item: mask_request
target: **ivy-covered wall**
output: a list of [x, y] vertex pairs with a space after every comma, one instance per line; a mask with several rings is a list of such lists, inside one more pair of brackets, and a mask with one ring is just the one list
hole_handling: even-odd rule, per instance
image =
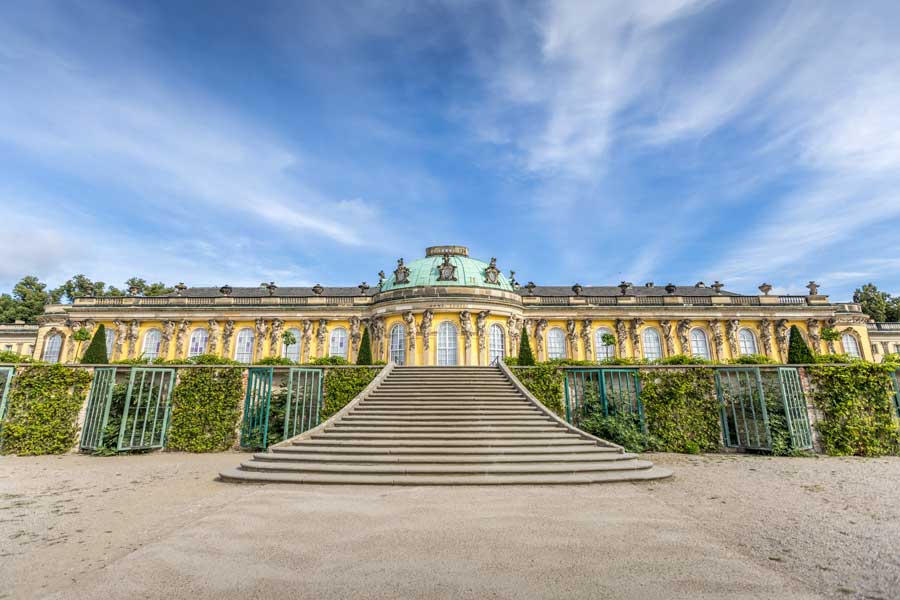
[[60, 454], [67, 452], [74, 446], [78, 432], [77, 419], [91, 382], [91, 374], [85, 370], [74, 369], [58, 365], [40, 365], [22, 368], [14, 378], [8, 398], [7, 411], [0, 429], [0, 452], [7, 454], [29, 455]]
[[657, 449], [661, 451], [691, 453], [716, 450], [720, 443], [720, 422], [718, 401], [715, 390], [714, 370], [705, 368], [646, 370], [640, 371], [641, 383], [641, 395], [648, 432], [657, 440]]
[[549, 409], [562, 418], [566, 417], [564, 402], [563, 388], [564, 372], [555, 364], [542, 364], [534, 367], [509, 367], [512, 372], [532, 395]]
[[345, 406], [367, 386], [377, 375], [380, 371], [380, 367], [374, 368], [362, 366], [326, 370], [324, 381], [323, 407], [320, 416], [323, 421], [340, 411]]

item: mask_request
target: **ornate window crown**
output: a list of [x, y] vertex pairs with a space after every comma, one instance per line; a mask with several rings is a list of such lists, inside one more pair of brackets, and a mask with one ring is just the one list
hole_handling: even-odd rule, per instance
[[496, 258], [491, 258], [489, 266], [485, 268], [484, 275], [484, 281], [489, 284], [496, 285], [500, 284], [499, 277], [501, 273], [496, 264]]
[[443, 261], [438, 267], [439, 276], [438, 277], [438, 281], [457, 281], [456, 270], [457, 267], [450, 263], [450, 254], [444, 254]]

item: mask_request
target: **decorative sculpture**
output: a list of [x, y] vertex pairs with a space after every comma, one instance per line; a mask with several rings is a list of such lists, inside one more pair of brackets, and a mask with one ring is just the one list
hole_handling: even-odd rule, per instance
[[[211, 354], [215, 354], [217, 350], [219, 335], [219, 325], [217, 320], [212, 319], [208, 321], [209, 330], [208, 333], [208, 348], [207, 352]], [[228, 352], [224, 352], [226, 357]]]
[[178, 282], [174, 287], [175, 292], [177, 296], [183, 296], [184, 291], [186, 291], [187, 287], [183, 282]]
[[227, 320], [224, 325], [222, 332], [222, 344], [223, 349], [222, 351], [224, 357], [231, 357], [231, 340], [233, 335], [235, 324], [234, 320]]
[[129, 351], [128, 358], [132, 359], [135, 358], [139, 333], [139, 328], [140, 322], [137, 320], [132, 320], [129, 325], [128, 335], [129, 345]]
[[478, 313], [476, 317], [476, 328], [478, 339], [479, 361], [479, 365], [481, 355], [485, 349], [486, 345], [486, 320], [491, 311], [483, 310]]
[[496, 285], [500, 284], [499, 277], [501, 273], [496, 264], [496, 258], [491, 257], [489, 266], [485, 268], [484, 275], [484, 281], [489, 284]]
[[438, 267], [438, 281], [457, 281], [456, 271], [456, 267], [451, 263], [449, 254], [443, 254], [443, 262]]
[[427, 308], [422, 315], [420, 327], [421, 334], [423, 341], [423, 348], [427, 354], [430, 347], [430, 342], [431, 328], [433, 320], [433, 310]]
[[301, 322], [302, 353], [302, 362], [309, 362], [311, 345], [313, 334], [313, 324], [311, 320], [306, 319]]
[[820, 344], [821, 338], [820, 325], [818, 320], [810, 317], [807, 321], [807, 331], [810, 344], [813, 354], [819, 354], [820, 350]]
[[758, 288], [764, 295], [769, 295], [769, 292], [774, 288], [771, 284], [763, 282]]
[[121, 359], [123, 346], [128, 336], [127, 330], [127, 326], [122, 320], [114, 320], [113, 323], [116, 331], [113, 355], [110, 359], [113, 360]]
[[814, 281], [809, 281], [808, 285], [804, 286], [809, 290], [809, 296], [814, 296], [818, 295], [818, 292], [820, 285]]
[[534, 290], [537, 286], [535, 285], [533, 281], [528, 281], [525, 287], [529, 296], [533, 295], [534, 291]]
[[712, 333], [717, 359], [721, 359], [723, 357], [724, 341], [724, 337], [721, 324], [717, 319], [712, 319], [707, 322]]
[[621, 291], [621, 295], [625, 296], [627, 292], [630, 287], [632, 287], [632, 283], [624, 281], [621, 281], [619, 285], [617, 286], [620, 290]]
[[581, 336], [586, 360], [592, 360], [592, 355], [591, 333], [592, 325], [592, 319], [583, 319], [581, 326]]
[[282, 352], [284, 321], [281, 319], [276, 318], [271, 321], [270, 332], [270, 356], [281, 357]]
[[516, 291], [519, 287], [519, 285], [515, 278], [515, 271], [511, 270], [510, 273], [509, 278], [509, 282], [511, 286]]
[[366, 295], [367, 291], [371, 288], [370, 287], [364, 280], [362, 283], [357, 286], [360, 290], [361, 295]]
[[184, 346], [187, 330], [190, 324], [189, 320], [183, 319], [178, 322], [175, 340], [175, 359], [181, 359], [185, 357]]
[[571, 288], [574, 293], [576, 296], [580, 296], [582, 294], [583, 288], [579, 283], [575, 283]]
[[317, 352], [318, 356], [322, 357], [326, 356], [326, 350], [325, 345], [328, 332], [328, 321], [325, 319], [319, 319], [316, 332], [317, 346]]
[[666, 293], [670, 295], [674, 295], [677, 289], [677, 288], [674, 284], [670, 283], [665, 286]]
[[674, 356], [676, 352], [674, 339], [672, 333], [672, 323], [668, 320], [660, 320], [659, 323], [663, 336], [666, 349], [666, 356]]
[[724, 286], [725, 285], [717, 280], [712, 284], [709, 286], [714, 290], [717, 295], [721, 293], [721, 291]]
[[738, 336], [740, 321], [736, 319], [730, 319], [725, 321], [725, 333], [731, 353], [732, 357], [736, 357], [740, 355], [739, 348]]
[[692, 356], [693, 353], [690, 345], [689, 334], [692, 323], [689, 319], [678, 320], [677, 327], [677, 334], [678, 336], [682, 354], [688, 356]]
[[510, 315], [507, 319], [507, 328], [509, 340], [509, 350], [508, 354], [511, 356], [517, 356], [521, 333], [521, 319], [516, 315]]
[[775, 336], [780, 355], [783, 361], [787, 361], [788, 351], [788, 321], [785, 319], [778, 319], [775, 324]]
[[416, 320], [412, 311], [408, 311], [403, 313], [402, 317], [407, 327], [408, 349], [411, 357], [415, 357], [416, 344], [417, 328]]
[[313, 293], [317, 296], [321, 296], [324, 292], [324, 288], [318, 283], [316, 283], [312, 288]]
[[409, 282], [408, 278], [410, 273], [409, 268], [405, 266], [403, 258], [399, 258], [397, 262], [397, 267], [394, 272], [395, 284], [408, 284]]
[[772, 341], [771, 324], [768, 319], [762, 318], [758, 324], [759, 335], [764, 355], [771, 357], [772, 353]]
[[351, 348], [354, 355], [357, 353], [362, 337], [362, 323], [360, 318], [356, 316], [349, 317]]
[[536, 348], [539, 360], [544, 360], [544, 355], [543, 351], [544, 347], [544, 332], [548, 325], [547, 319], [540, 319], [537, 323], [535, 330]]
[[159, 353], [158, 355], [161, 360], [167, 359], [168, 355], [169, 346], [174, 336], [177, 323], [173, 320], [168, 320], [163, 322], [163, 328], [160, 341]]
[[233, 289], [230, 285], [226, 284], [219, 289], [219, 291], [222, 295], [226, 297], [231, 295], [233, 291]]
[[640, 326], [645, 322], [639, 318], [633, 318], [630, 323], [630, 335], [632, 343], [634, 357], [638, 359], [641, 355], [641, 339], [638, 331]]
[[271, 281], [267, 283], [261, 283], [261, 287], [264, 287], [267, 291], [269, 296], [274, 296], [277, 289], [277, 285]]

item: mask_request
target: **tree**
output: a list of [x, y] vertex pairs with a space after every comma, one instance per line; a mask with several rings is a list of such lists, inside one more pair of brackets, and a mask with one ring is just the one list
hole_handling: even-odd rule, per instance
[[73, 302], [75, 298], [86, 296], [100, 296], [104, 295], [105, 287], [105, 283], [100, 281], [96, 282], [92, 281], [86, 276], [82, 274], [76, 274], [53, 291], [70, 302]]
[[84, 364], [108, 364], [108, 358], [106, 346], [106, 332], [104, 324], [100, 324], [97, 328], [85, 353], [81, 361]]
[[887, 322], [900, 322], [900, 295], [895, 297], [892, 297], [887, 301], [885, 318]]
[[126, 290], [135, 290], [137, 295], [150, 296], [158, 296], [171, 293], [174, 289], [161, 282], [157, 282], [148, 284], [144, 278], [132, 277], [125, 282]]
[[890, 300], [890, 295], [884, 292], [879, 291], [877, 287], [872, 283], [868, 283], [856, 289], [853, 296], [853, 301], [861, 306], [862, 311], [877, 322], [885, 322], [887, 318], [888, 301]]
[[815, 362], [815, 358], [802, 336], [798, 328], [795, 325], [790, 328], [790, 335], [788, 357], [787, 364], [811, 364]]
[[364, 328], [356, 363], [358, 365], [371, 365], [373, 361], [372, 360], [371, 347], [368, 328]]
[[535, 366], [535, 360], [530, 345], [530, 343], [527, 331], [525, 327], [522, 328], [517, 366]]
[[46, 284], [41, 282], [34, 276], [29, 275], [22, 278], [14, 287], [11, 294], [3, 294], [0, 298], [0, 322], [12, 322], [16, 320], [23, 320], [30, 323], [35, 321], [36, 317], [43, 314], [45, 305], [58, 302], [62, 294], [59, 290], [48, 290]]

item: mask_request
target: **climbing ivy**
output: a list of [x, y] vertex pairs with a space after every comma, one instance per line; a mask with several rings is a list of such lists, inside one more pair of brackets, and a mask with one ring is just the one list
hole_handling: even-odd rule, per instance
[[718, 449], [720, 440], [720, 426], [718, 402], [715, 392], [713, 370], [704, 368], [677, 370], [645, 370], [641, 372], [642, 399], [648, 431], [658, 440], [658, 450], [671, 452], [695, 453]]
[[512, 371], [519, 380], [532, 395], [549, 409], [561, 417], [565, 419], [565, 407], [563, 401], [563, 388], [564, 372], [554, 364], [542, 364], [531, 368], [511, 367]]
[[78, 429], [77, 418], [91, 381], [91, 375], [86, 371], [56, 365], [30, 366], [20, 371], [13, 380], [12, 388], [9, 392], [7, 410], [0, 434], [0, 451], [4, 454], [33, 455], [61, 454], [70, 450], [75, 443]]
[[833, 455], [879, 456], [898, 453], [900, 449], [900, 421], [896, 418], [894, 405], [895, 395], [890, 375], [895, 366], [856, 361], [850, 364], [839, 366], [816, 366], [808, 370], [812, 385], [812, 398], [815, 404], [823, 413], [825, 418], [816, 424], [826, 454]]
[[324, 387], [323, 408], [321, 412], [321, 420], [325, 420], [338, 412], [367, 386], [375, 377], [381, 369], [362, 366], [326, 370], [324, 381]]
[[[183, 369], [173, 392], [171, 417], [167, 445], [169, 449], [197, 452], [211, 452], [228, 450], [234, 445], [243, 396], [243, 383], [244, 369], [231, 368], [209, 369]], [[205, 365], [236, 365], [236, 362], [211, 355], [202, 355], [189, 359], [191, 363]]]

